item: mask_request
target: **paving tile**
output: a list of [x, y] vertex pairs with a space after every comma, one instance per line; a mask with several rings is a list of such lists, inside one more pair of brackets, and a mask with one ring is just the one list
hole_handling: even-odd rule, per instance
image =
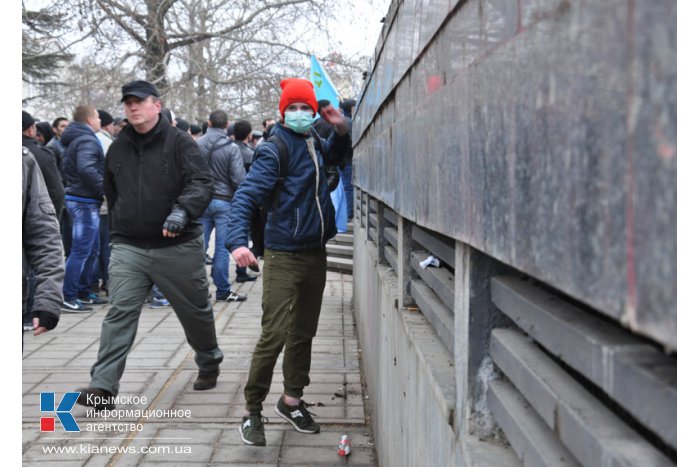
[[[262, 448], [243, 445], [238, 429], [245, 407], [243, 392], [253, 351], [260, 334], [262, 280], [234, 288], [249, 294], [249, 300], [241, 303], [214, 302], [217, 339], [224, 356], [217, 387], [207, 391], [193, 391], [192, 384], [197, 374], [194, 354], [172, 309], [142, 309], [137, 337], [130, 353], [120, 387], [121, 396], [146, 396], [146, 405], [119, 404], [117, 409], [190, 410], [190, 418], [87, 417], [87, 408], [76, 406], [71, 411], [82, 428], [100, 423], [141, 423], [144, 431], [131, 433], [83, 431], [58, 441], [39, 431], [39, 391], [65, 392], [89, 385], [89, 371], [97, 356], [102, 321], [109, 306], [100, 306], [90, 315], [63, 315], [60, 325], [49, 334], [36, 337], [25, 336], [23, 355], [23, 465], [93, 467], [111, 465], [119, 467], [145, 466], [244, 465], [374, 465], [374, 451], [370, 441], [370, 427], [365, 425], [357, 340], [351, 312], [352, 276], [341, 274], [329, 275], [312, 359], [311, 384], [305, 390], [305, 401], [320, 404], [311, 408], [323, 428], [319, 435], [300, 434], [271, 410], [283, 391], [282, 352], [275, 366], [271, 390], [263, 405], [270, 422], [265, 425], [268, 446]], [[50, 445], [75, 446], [81, 443], [97, 446], [99, 452], [45, 454], [41, 448]], [[350, 434], [353, 445], [352, 455], [346, 459], [336, 456], [337, 443], [342, 433]], [[185, 445], [192, 451], [185, 455]], [[116, 448], [131, 450], [119, 453]]]
[[265, 447], [242, 445], [226, 445], [220, 447], [214, 454], [211, 460], [215, 462], [230, 464], [237, 463], [261, 464], [278, 465], [280, 451], [279, 446], [274, 446], [266, 445]]

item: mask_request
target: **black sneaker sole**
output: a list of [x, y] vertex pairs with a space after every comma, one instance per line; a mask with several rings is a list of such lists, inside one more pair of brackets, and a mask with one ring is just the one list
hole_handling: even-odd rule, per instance
[[303, 429], [299, 427], [294, 423], [292, 419], [289, 418], [280, 411], [276, 405], [274, 408], [274, 412], [279, 416], [287, 421], [293, 426], [296, 431], [307, 434], [315, 434], [320, 432], [320, 427], [316, 430], [309, 430]]
[[240, 425], [238, 429], [241, 437], [242, 442], [248, 445], [257, 446], [266, 446], [266, 442], [261, 443], [263, 444], [257, 443], [255, 443], [246, 439], [243, 434], [241, 426]]

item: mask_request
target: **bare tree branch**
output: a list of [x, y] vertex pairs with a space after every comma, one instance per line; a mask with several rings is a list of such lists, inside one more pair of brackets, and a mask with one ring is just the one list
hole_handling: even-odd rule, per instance
[[238, 21], [231, 26], [215, 32], [207, 33], [202, 32], [194, 34], [184, 35], [174, 35], [173, 38], [186, 37], [185, 39], [175, 42], [170, 45], [171, 49], [188, 45], [215, 37], [225, 36], [236, 30], [240, 29], [249, 24], [259, 15], [264, 12], [270, 10], [277, 10], [285, 6], [299, 4], [307, 3], [311, 0], [289, 0], [272, 4], [259, 8], [248, 16], [246, 19]]

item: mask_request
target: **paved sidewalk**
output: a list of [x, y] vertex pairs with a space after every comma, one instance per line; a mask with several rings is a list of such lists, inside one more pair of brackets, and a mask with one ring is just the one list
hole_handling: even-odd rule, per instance
[[[322, 427], [321, 434], [311, 435], [298, 433], [271, 410], [282, 392], [281, 355], [276, 370], [271, 391], [265, 403], [263, 414], [268, 417], [266, 447], [251, 447], [241, 443], [238, 428], [244, 408], [243, 389], [252, 352], [260, 330], [262, 280], [234, 286], [234, 290], [248, 294], [248, 301], [241, 303], [217, 302], [214, 307], [219, 344], [224, 354], [218, 386], [210, 391], [194, 391], [191, 387], [197, 372], [192, 353], [172, 309], [151, 309], [144, 305], [135, 344], [130, 353], [119, 396], [145, 397], [145, 405], [138, 400], [116, 407], [127, 412], [105, 419], [87, 415], [87, 408], [75, 405], [71, 411], [81, 429], [80, 433], [66, 433], [56, 417], [54, 432], [40, 432], [40, 417], [53, 415], [40, 412], [39, 392], [55, 392], [57, 405], [64, 394], [89, 384], [89, 370], [96, 358], [102, 321], [109, 305], [100, 306], [91, 314], [62, 314], [58, 328], [37, 338], [25, 332], [23, 359], [23, 465], [79, 466], [280, 465], [341, 465], [374, 466], [376, 457], [371, 441], [370, 426], [366, 425], [355, 331], [352, 314], [352, 276], [329, 272], [311, 369], [311, 385], [306, 389], [304, 399], [315, 406], [311, 408]], [[352, 453], [347, 459], [337, 456], [336, 447], [341, 434], [350, 434]], [[156, 410], [153, 417], [137, 417], [134, 411]], [[129, 425], [143, 425], [140, 431], [130, 431]]]

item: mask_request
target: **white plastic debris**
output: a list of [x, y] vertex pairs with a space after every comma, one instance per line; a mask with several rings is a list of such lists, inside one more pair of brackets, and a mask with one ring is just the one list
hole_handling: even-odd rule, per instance
[[425, 270], [428, 266], [439, 267], [440, 267], [440, 262], [438, 258], [437, 258], [432, 255], [430, 255], [424, 260], [419, 263], [421, 268]]

